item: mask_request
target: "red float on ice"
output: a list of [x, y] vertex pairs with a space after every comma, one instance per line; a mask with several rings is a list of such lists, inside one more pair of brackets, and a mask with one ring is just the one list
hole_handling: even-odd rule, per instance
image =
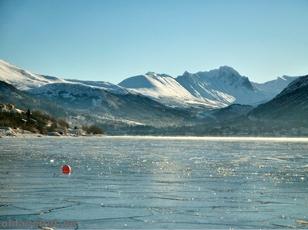
[[63, 165], [62, 168], [62, 173], [65, 174], [70, 174], [72, 170], [70, 165]]

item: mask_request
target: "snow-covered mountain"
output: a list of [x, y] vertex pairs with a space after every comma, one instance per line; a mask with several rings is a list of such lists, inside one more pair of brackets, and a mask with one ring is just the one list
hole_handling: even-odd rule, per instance
[[[182, 75], [175, 78], [165, 74], [158, 74], [153, 72], [149, 72], [145, 74], [127, 78], [117, 85], [102, 81], [92, 81], [65, 79], [32, 73], [0, 60], [0, 80], [11, 84], [20, 90], [30, 90], [34, 93], [38, 87], [38, 90], [45, 90], [50, 89], [57, 91], [56, 87], [63, 87], [60, 83], [71, 84], [70, 90], [75, 94], [75, 89], [80, 88], [74, 85], [80, 85], [87, 86], [82, 88], [85, 94], [92, 91], [92, 88], [101, 89], [116, 94], [123, 95], [132, 94], [145, 96], [167, 106], [188, 109], [186, 108], [211, 109], [221, 108], [235, 103], [239, 104], [256, 105], [270, 100], [292, 81], [296, 77], [282, 77], [275, 80], [263, 83], [256, 83], [250, 82], [248, 78], [239, 74], [236, 70], [227, 66], [223, 66], [217, 69], [202, 72], [192, 73], [186, 72]], [[49, 87], [41, 87], [46, 85]], [[53, 86], [48, 85], [57, 84]]]
[[0, 59], [0, 80], [12, 85], [20, 90], [28, 90], [37, 88], [47, 84], [60, 83], [80, 84], [91, 87], [96, 88], [107, 90], [114, 93], [123, 94], [128, 93], [128, 90], [115, 84], [107, 82], [101, 81], [88, 81], [69, 79], [63, 79], [51, 76], [36, 74], [26, 70], [22, 69]]
[[98, 88], [112, 92], [118, 94], [124, 94], [128, 93], [128, 90], [118, 85], [103, 81], [89, 81], [73, 79], [66, 79], [66, 82], [78, 84], [80, 84], [96, 88]]
[[67, 108], [62, 107], [58, 105], [52, 101], [47, 101], [39, 97], [34, 97], [27, 92], [29, 91], [22, 91], [16, 88], [12, 85], [3, 81], [0, 81], [0, 103], [5, 104], [7, 103], [12, 104], [24, 110], [31, 109], [39, 110], [47, 112], [57, 117], [65, 117], [68, 113], [72, 115], [73, 115], [72, 111], [71, 111]]
[[279, 120], [287, 123], [291, 121], [295, 121], [299, 123], [308, 123], [307, 116], [308, 118], [308, 75], [298, 78], [290, 83], [284, 90], [271, 100], [269, 102], [259, 105], [258, 107], [251, 111], [250, 116], [251, 118], [255, 118], [263, 120], [268, 119], [277, 121]]
[[[117, 85], [101, 81], [90, 81], [65, 79], [32, 73], [0, 60], [0, 103], [11, 103], [25, 109], [30, 108], [45, 111], [55, 116], [64, 117], [70, 121], [76, 121], [80, 124], [91, 123], [97, 123], [103, 125], [106, 130], [116, 133], [122, 130], [131, 130], [131, 127], [136, 127], [135, 134], [153, 128], [152, 132], [163, 127], [168, 131], [171, 126], [178, 127], [183, 126], [182, 132], [186, 133], [186, 127], [197, 127], [201, 124], [206, 124], [208, 128], [212, 124], [241, 124], [242, 118], [263, 119], [286, 121], [295, 121], [301, 124], [306, 121], [308, 104], [307, 76], [299, 78], [286, 76], [264, 83], [254, 83], [230, 67], [224, 66], [214, 70], [194, 73], [186, 72], [182, 75], [175, 78], [165, 74], [149, 73], [128, 78]], [[255, 109], [250, 105], [256, 105], [264, 102]], [[246, 119], [248, 123], [254, 121]]]
[[149, 98], [139, 94], [133, 93], [123, 87], [106, 82], [99, 81], [65, 80], [50, 76], [35, 74], [21, 69], [1, 60], [0, 82], [3, 86], [0, 93], [0, 103], [11, 103], [23, 106], [23, 108], [40, 109], [48, 112], [52, 114], [62, 114], [65, 109], [70, 116], [76, 116], [79, 123], [88, 122], [105, 124], [108, 123], [112, 128], [115, 123], [118, 125], [151, 125], [157, 127], [183, 124], [184, 120], [188, 124], [195, 123], [195, 118], [192, 112], [183, 109], [171, 108]]
[[131, 77], [126, 79], [119, 83], [119, 85], [128, 89], [132, 92], [147, 96], [160, 102], [166, 104], [170, 106], [181, 106], [190, 105], [188, 106], [200, 105], [212, 108], [224, 106], [222, 104], [203, 98], [201, 99], [197, 98], [188, 91], [181, 85], [172, 77], [168, 75], [164, 74], [158, 74], [153, 72], [149, 72], [144, 75], [140, 75]]
[[284, 77], [264, 83], [252, 83], [247, 77], [240, 75], [237, 71], [230, 67], [225, 66], [213, 70], [194, 73], [185, 72], [184, 74], [175, 78], [165, 74], [158, 74], [151, 72], [144, 75], [140, 75], [128, 78], [122, 81], [119, 85], [130, 90], [132, 92], [140, 94], [149, 97], [167, 105], [176, 107], [199, 106], [201, 105], [211, 109], [216, 108], [221, 108], [235, 103], [239, 104], [254, 105], [254, 106], [265, 102], [271, 99], [290, 83], [290, 82], [296, 78], [290, 77]]
[[178, 125], [185, 121], [194, 120], [190, 112], [184, 110], [180, 110], [168, 107], [147, 97], [129, 93], [125, 94], [116, 94], [106, 90], [96, 87], [92, 87], [82, 84], [60, 83], [56, 83], [52, 84], [49, 84], [26, 91], [33, 97], [45, 99], [53, 102], [63, 107], [71, 110], [97, 122], [102, 123], [107, 119], [117, 121], [128, 121], [132, 124], [140, 124], [160, 126], [173, 125]]
[[191, 100], [193, 99], [192, 95], [181, 86], [175, 79], [168, 75], [164, 74], [157, 74], [153, 72], [149, 72], [144, 75], [140, 75], [128, 78], [122, 81], [119, 85], [137, 92], [156, 98], [165, 97], [174, 98], [178, 98], [186, 100]]
[[226, 66], [223, 66], [219, 68], [209, 71], [193, 73], [186, 72], [182, 75], [178, 76], [176, 80], [194, 96], [200, 99], [207, 99], [219, 102], [225, 105], [229, 105], [234, 103], [243, 104], [253, 105], [269, 99], [262, 92], [254, 87], [247, 77], [240, 75], [237, 71], [230, 67]]
[[278, 94], [285, 88], [293, 81], [298, 77], [283, 76], [281, 77], [276, 77], [278, 78], [264, 83], [258, 83], [252, 82], [253, 86], [265, 94], [268, 98], [272, 98], [276, 96]]
[[64, 80], [57, 78], [53, 78], [45, 77], [41, 75], [32, 73], [26, 70], [24, 70], [8, 63], [2, 60], [0, 60], [0, 80], [15, 86], [17, 88], [21, 90], [26, 90], [34, 88], [39, 87], [46, 84], [58, 82], [64, 82]]

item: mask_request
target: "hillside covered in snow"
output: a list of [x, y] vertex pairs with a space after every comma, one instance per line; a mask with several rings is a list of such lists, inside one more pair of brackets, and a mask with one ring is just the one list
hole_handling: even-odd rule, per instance
[[41, 75], [32, 73], [29, 71], [20, 68], [6, 62], [2, 60], [0, 60], [0, 80], [8, 83], [15, 86], [17, 88], [21, 90], [26, 90], [42, 86], [42, 85], [59, 82], [65, 82], [64, 80], [57, 78], [48, 78]]
[[149, 72], [144, 75], [140, 75], [128, 78], [119, 83], [119, 85], [128, 89], [132, 92], [147, 96], [151, 98], [159, 101], [167, 105], [172, 106], [194, 106], [199, 105], [211, 108], [215, 108], [224, 106], [224, 105], [215, 101], [210, 100], [206, 98], [197, 98], [188, 91], [178, 82], [172, 77], [168, 75], [164, 74], [158, 74], [153, 72]]
[[[148, 133], [193, 134], [197, 129], [199, 134], [205, 133], [213, 134], [218, 130], [222, 130], [222, 124], [226, 125], [222, 132], [223, 134], [227, 128], [232, 133], [234, 129], [241, 133], [244, 124], [257, 132], [260, 124], [248, 119], [249, 116], [260, 120], [273, 114], [282, 108], [286, 109], [278, 116], [284, 117], [290, 111], [286, 108], [292, 108], [290, 98], [298, 105], [303, 105], [306, 109], [305, 98], [305, 90], [298, 94], [293, 89], [297, 85], [296, 77], [288, 77], [284, 76], [268, 82], [262, 83], [251, 82], [248, 77], [243, 76], [231, 67], [225, 66], [213, 70], [194, 73], [187, 72], [177, 77], [151, 72], [141, 75], [130, 77], [117, 84], [101, 81], [66, 79], [34, 73], [17, 67], [4, 61], [0, 61], [0, 103], [10, 103], [25, 109], [30, 108], [45, 111], [56, 117], [65, 117], [69, 122], [83, 125], [98, 124], [110, 133], [117, 134], [130, 133], [137, 134]], [[285, 94], [291, 89], [293, 94]]]
[[186, 72], [182, 75], [178, 76], [176, 80], [194, 96], [200, 99], [209, 99], [213, 101], [220, 102], [226, 106], [234, 103], [252, 105], [260, 103], [265, 100], [269, 99], [263, 93], [253, 86], [247, 77], [240, 75], [237, 71], [230, 67], [226, 66], [221, 67], [210, 71], [200, 72], [194, 73], [194, 74]]
[[296, 77], [283, 77], [264, 83], [256, 83], [252, 82], [246, 77], [241, 75], [231, 67], [225, 66], [213, 70], [194, 73], [187, 72], [175, 78], [166, 74], [158, 74], [153, 72], [149, 72], [143, 75], [134, 76], [125, 79], [117, 85], [108, 82], [100, 81], [69, 79], [63, 79], [30, 72], [17, 67], [4, 61], [0, 61], [0, 80], [11, 84], [21, 90], [31, 90], [49, 84], [61, 83], [88, 86], [84, 90], [94, 88], [102, 89], [115, 94], [119, 94], [123, 95], [128, 94], [142, 95], [170, 107], [185, 108], [198, 108], [211, 109], [222, 108], [235, 103], [238, 104], [257, 105], [270, 100], [292, 81]]

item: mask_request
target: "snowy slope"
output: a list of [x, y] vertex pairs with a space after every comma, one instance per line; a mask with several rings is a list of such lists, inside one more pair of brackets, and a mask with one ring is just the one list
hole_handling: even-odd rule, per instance
[[193, 99], [192, 95], [184, 88], [173, 78], [171, 76], [149, 72], [148, 74], [131, 77], [123, 81], [119, 85], [124, 87], [132, 89], [137, 92], [139, 92], [142, 94], [157, 98], [163, 97], [187, 99]]
[[106, 82], [100, 81], [88, 81], [64, 79], [59, 78], [55, 77], [37, 74], [31, 73], [30, 71], [24, 70], [8, 63], [0, 59], [0, 80], [10, 84], [20, 90], [28, 90], [40, 87], [47, 84], [60, 83], [64, 83], [79, 84], [87, 86], [94, 88], [98, 88], [110, 91], [111, 92], [121, 94], [125, 94], [129, 91], [124, 88], [114, 84]]
[[[288, 84], [286, 88], [283, 89], [281, 93], [276, 96], [276, 98], [283, 97], [281, 96], [286, 96], [286, 95], [294, 93], [294, 92], [303, 91], [307, 94], [308, 84], [308, 75], [300, 77], [298, 77], [293, 81], [289, 84]], [[307, 101], [304, 102], [307, 103]]]
[[128, 93], [128, 90], [122, 87], [108, 82], [100, 81], [91, 81], [72, 79], [66, 79], [67, 82], [70, 83], [80, 84], [96, 88], [98, 88], [112, 92], [118, 94], [124, 94]]
[[250, 118], [256, 118], [264, 120], [265, 119], [269, 119], [277, 121], [279, 120], [286, 124], [290, 121], [294, 121], [300, 123], [307, 123], [308, 111], [308, 75], [300, 77], [293, 81], [280, 93], [278, 95], [268, 102], [260, 105], [256, 108], [250, 113]]
[[0, 60], [0, 80], [8, 83], [11, 84], [17, 88], [21, 90], [26, 90], [44, 85], [46, 84], [58, 82], [63, 82], [65, 81], [57, 78], [53, 78], [53, 79], [36, 74], [34, 74], [26, 70], [21, 69], [6, 62], [2, 60]]
[[193, 95], [201, 99], [208, 99], [216, 101], [224, 104], [229, 105], [233, 103], [253, 105], [269, 99], [264, 93], [254, 87], [251, 83], [247, 77], [240, 75], [237, 71], [230, 67], [226, 66], [223, 66], [218, 69], [202, 72], [198, 72], [194, 74], [186, 72], [182, 75], [177, 77], [177, 81]]
[[[262, 83], [251, 83], [247, 77], [241, 75], [231, 67], [225, 66], [209, 71], [190, 73], [186, 72], [182, 75], [175, 78], [165, 74], [157, 74], [153, 72], [128, 78], [117, 85], [111, 83], [100, 81], [91, 81], [67, 79], [35, 74], [12, 65], [4, 61], [0, 60], [0, 80], [11, 84], [21, 90], [31, 90], [49, 84], [62, 83], [87, 86], [84, 89], [89, 92], [93, 88], [101, 89], [116, 94], [124, 95], [133, 93], [146, 96], [168, 106], [186, 108], [194, 107], [203, 108], [221, 108], [236, 103], [240, 104], [255, 105], [269, 101], [291, 82], [296, 78], [285, 76], [269, 82]], [[53, 87], [58, 87], [61, 85], [56, 85]]]
[[270, 98], [272, 98], [276, 96], [278, 94], [285, 88], [293, 81], [296, 79], [297, 79], [297, 77], [283, 76], [282, 77], [278, 77], [277, 79], [265, 82], [266, 83], [252, 83], [254, 87], [261, 91], [265, 94]]
[[168, 107], [147, 97], [129, 93], [125, 94], [116, 94], [100, 88], [87, 86], [83, 84], [61, 83], [55, 83], [53, 84], [47, 84], [43, 86], [29, 90], [27, 93], [36, 98], [46, 99], [83, 116], [88, 118], [85, 119], [92, 119], [96, 122], [99, 122], [103, 119], [109, 119], [130, 121], [130, 123], [135, 124], [140, 123], [149, 125], [160, 126], [177, 125], [181, 124], [185, 121], [187, 122], [194, 121], [189, 111], [181, 110]]
[[119, 83], [119, 85], [126, 88], [132, 90], [130, 91], [147, 96], [159, 101], [170, 106], [176, 106], [183, 105], [181, 106], [190, 105], [188, 106], [197, 105], [201, 105], [213, 108], [223, 106], [222, 104], [206, 99], [202, 98], [202, 99], [197, 98], [194, 96], [177, 82], [174, 78], [168, 75], [164, 74], [160, 74], [149, 72], [144, 75], [140, 75], [128, 78]]

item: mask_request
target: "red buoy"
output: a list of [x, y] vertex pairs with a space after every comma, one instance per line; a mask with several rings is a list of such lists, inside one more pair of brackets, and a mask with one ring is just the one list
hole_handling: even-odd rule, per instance
[[62, 173], [65, 174], [70, 174], [72, 171], [71, 166], [66, 164], [62, 166]]

